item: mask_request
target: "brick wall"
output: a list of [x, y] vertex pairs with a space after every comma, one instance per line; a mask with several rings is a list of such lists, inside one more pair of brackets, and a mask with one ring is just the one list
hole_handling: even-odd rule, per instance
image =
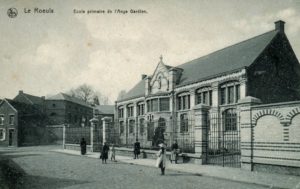
[[261, 167], [272, 167], [272, 169], [277, 166], [279, 172], [288, 172], [289, 169], [293, 169], [294, 174], [300, 175], [300, 102], [299, 100], [294, 102], [278, 103], [274, 104], [260, 105], [256, 105], [242, 106], [240, 114], [241, 118], [241, 133], [242, 167], [250, 169], [261, 169]]

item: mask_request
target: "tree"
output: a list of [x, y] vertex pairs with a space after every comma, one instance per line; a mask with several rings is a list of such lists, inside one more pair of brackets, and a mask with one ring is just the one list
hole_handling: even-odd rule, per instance
[[125, 90], [121, 90], [118, 95], [117, 100], [120, 100], [124, 98], [125, 97], [126, 91]]
[[78, 98], [90, 104], [99, 105], [105, 105], [109, 104], [109, 100], [107, 96], [103, 95], [101, 92], [94, 90], [92, 86], [85, 84], [83, 84], [74, 89], [72, 89], [67, 93], [74, 97]]

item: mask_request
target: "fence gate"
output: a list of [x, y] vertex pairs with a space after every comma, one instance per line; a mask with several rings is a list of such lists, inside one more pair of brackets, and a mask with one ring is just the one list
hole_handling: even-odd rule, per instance
[[221, 117], [217, 116], [207, 116], [207, 140], [206, 163], [212, 165], [216, 165], [226, 167], [241, 167], [240, 157], [241, 159], [240, 138], [240, 126], [235, 109], [228, 109], [223, 112]]

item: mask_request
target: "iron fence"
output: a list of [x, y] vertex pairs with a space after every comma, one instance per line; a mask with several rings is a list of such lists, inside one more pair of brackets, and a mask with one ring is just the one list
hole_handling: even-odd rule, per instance
[[141, 148], [155, 150], [159, 148], [158, 145], [163, 142], [167, 145], [167, 150], [170, 150], [172, 144], [176, 140], [180, 148], [181, 152], [190, 153], [194, 153], [195, 149], [194, 144], [194, 120], [176, 121], [167, 121], [163, 120], [151, 121], [143, 121], [139, 120], [131, 121], [130, 120], [125, 123], [121, 121], [116, 121], [111, 123], [109, 133], [108, 142], [113, 143], [119, 147], [123, 147], [132, 148], [137, 139], [140, 143]]

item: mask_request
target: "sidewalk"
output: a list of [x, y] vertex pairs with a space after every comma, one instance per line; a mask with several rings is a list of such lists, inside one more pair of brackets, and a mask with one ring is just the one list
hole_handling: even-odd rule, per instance
[[[260, 172], [252, 172], [236, 168], [221, 167], [205, 165], [199, 165], [187, 163], [181, 164], [172, 164], [168, 162], [166, 170], [180, 171], [181, 172], [191, 173], [202, 176], [211, 177], [239, 182], [256, 184], [261, 185], [272, 188], [283, 188], [300, 189], [300, 177], [298, 176], [287, 175], [279, 174], [275, 174]], [[122, 156], [116, 156], [116, 160], [122, 162], [126, 163], [146, 166], [155, 167], [155, 161], [157, 160], [151, 159], [133, 159], [132, 157]], [[50, 151], [62, 153], [81, 156], [79, 151], [68, 150], [58, 149], [56, 150], [52, 150]], [[99, 153], [88, 152], [85, 156], [91, 158], [99, 158]]]

